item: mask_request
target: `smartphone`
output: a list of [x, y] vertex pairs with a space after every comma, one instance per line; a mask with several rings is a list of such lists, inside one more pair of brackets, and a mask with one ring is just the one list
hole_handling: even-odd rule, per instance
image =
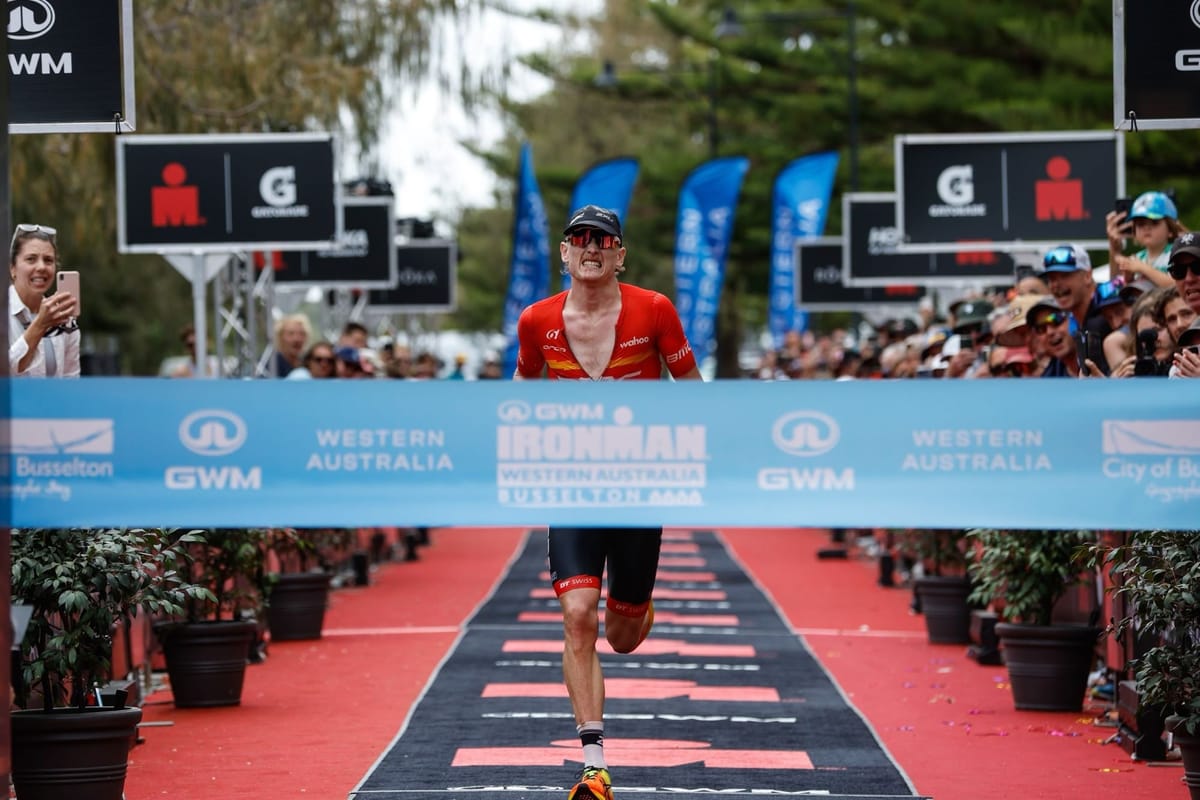
[[56, 277], [56, 292], [66, 292], [71, 294], [75, 299], [75, 311], [74, 316], [78, 318], [81, 314], [80, 283], [80, 276], [78, 271], [59, 271]]
[[1127, 197], [1117, 197], [1114, 202], [1114, 211], [1119, 214], [1122, 213], [1128, 214], [1131, 208], [1132, 202], [1131, 198]]

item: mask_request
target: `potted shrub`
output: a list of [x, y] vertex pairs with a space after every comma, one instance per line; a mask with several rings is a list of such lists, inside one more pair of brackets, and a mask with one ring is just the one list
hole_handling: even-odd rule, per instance
[[263, 606], [266, 554], [269, 531], [262, 528], [221, 528], [197, 532], [192, 548], [190, 580], [208, 591], [202, 596], [189, 598], [182, 613], [155, 626], [155, 632], [162, 646], [174, 702], [177, 707], [240, 705], [246, 665], [256, 641]]
[[966, 532], [960, 529], [913, 531], [910, 535], [911, 546], [925, 573], [914, 581], [914, 591], [917, 607], [924, 616], [928, 638], [931, 643], [966, 643], [970, 641], [970, 606], [968, 600], [971, 591], [970, 580], [967, 574], [967, 543]]
[[1123, 543], [1110, 548], [1098, 544], [1091, 548], [1093, 563], [1107, 565], [1113, 578], [1112, 593], [1125, 599], [1123, 617], [1113, 620], [1106, 630], [1114, 636], [1136, 635], [1149, 638], [1153, 645], [1131, 664], [1141, 705], [1163, 709], [1167, 715], [1166, 724], [1183, 756], [1186, 782], [1194, 800], [1200, 800], [1200, 531], [1152, 531], [1129, 532]]
[[302, 529], [286, 528], [272, 530], [269, 537], [273, 568], [267, 573], [265, 598], [268, 627], [272, 641], [306, 640], [320, 638], [330, 585], [330, 566], [325, 554], [329, 531], [325, 529]]
[[1087, 581], [1086, 546], [1097, 538], [1089, 531], [1019, 531], [970, 530], [967, 537], [978, 545], [976, 558], [967, 567], [974, 586], [969, 600], [989, 606], [1001, 616], [996, 626], [1017, 710], [1081, 710], [1099, 629], [1082, 624], [1056, 624], [1053, 617], [1056, 604], [1070, 588]]
[[[140, 708], [96, 705], [94, 688], [109, 677], [115, 626], [137, 612], [174, 614], [181, 612], [188, 599], [202, 599], [207, 593], [186, 579], [187, 547], [194, 538], [191, 534], [176, 537], [157, 529], [31, 529], [11, 531], [11, 581], [13, 602], [33, 609], [20, 649], [19, 681], [15, 701], [20, 710], [12, 712], [13, 783], [21, 800], [68, 796], [82, 800], [121, 800], [129, 750], [136, 739], [136, 727], [142, 717]], [[41, 708], [27, 708], [34, 699]]]

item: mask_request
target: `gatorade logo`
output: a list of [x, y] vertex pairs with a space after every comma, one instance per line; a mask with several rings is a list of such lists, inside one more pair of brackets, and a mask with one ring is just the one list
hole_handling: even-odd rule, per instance
[[296, 168], [292, 166], [278, 166], [266, 170], [260, 178], [259, 185], [260, 194], [266, 205], [253, 207], [250, 214], [255, 218], [300, 218], [309, 216], [308, 205], [297, 205], [298, 193], [296, 175]]
[[[1200, 49], [1178, 50], [1175, 55], [1175, 64], [1177, 71], [1185, 72], [1200, 71]], [[1200, 28], [1200, 0], [1193, 0], [1189, 12], [1190, 20], [1196, 27]]]
[[981, 217], [987, 214], [986, 204], [974, 203], [975, 196], [973, 174], [973, 165], [951, 165], [942, 171], [937, 180], [936, 189], [942, 204], [932, 204], [928, 210], [929, 216], [934, 218], [955, 217]]

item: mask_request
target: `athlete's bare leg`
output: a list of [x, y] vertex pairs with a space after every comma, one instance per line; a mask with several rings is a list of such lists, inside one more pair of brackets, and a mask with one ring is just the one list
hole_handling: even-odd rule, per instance
[[605, 620], [605, 631], [607, 640], [617, 653], [625, 654], [633, 652], [644, 638], [643, 631], [646, 621], [646, 614], [636, 618], [616, 613], [610, 609], [606, 609]]
[[579, 588], [565, 592], [559, 598], [563, 613], [564, 640], [563, 673], [577, 725], [587, 722], [603, 720], [604, 694], [604, 682], [596, 646], [599, 630], [598, 606], [600, 594], [599, 589]]

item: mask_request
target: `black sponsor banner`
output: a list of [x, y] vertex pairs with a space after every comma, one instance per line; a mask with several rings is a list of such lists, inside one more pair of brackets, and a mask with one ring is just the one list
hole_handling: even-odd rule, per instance
[[896, 226], [896, 196], [892, 193], [849, 193], [843, 196], [843, 229], [846, 246], [843, 276], [848, 286], [887, 286], [901, 283], [958, 285], [964, 282], [989, 281], [1011, 281], [1015, 273], [1015, 262], [1009, 254], [995, 251], [925, 252], [897, 252], [900, 236]]
[[938, 252], [1048, 247], [1071, 241], [1090, 248], [1106, 248], [1104, 217], [1124, 188], [1123, 155], [1120, 134], [1105, 131], [1002, 134], [914, 135], [896, 137], [897, 226], [901, 237], [900, 250]]
[[832, 310], [860, 310], [868, 307], [914, 305], [926, 294], [926, 289], [917, 285], [897, 283], [888, 286], [866, 287], [852, 287], [844, 284], [842, 271], [844, 245], [840, 238], [823, 237], [816, 239], [800, 241], [797, 245], [796, 267], [797, 273], [797, 306], [807, 311]]
[[372, 289], [368, 294], [368, 311], [395, 313], [451, 311], [456, 308], [457, 249], [454, 242], [434, 239], [410, 240], [397, 248], [397, 282], [393, 289]]
[[279, 252], [274, 262], [276, 283], [294, 286], [319, 285], [324, 287], [375, 288], [389, 288], [396, 285], [397, 275], [396, 227], [392, 196], [343, 197], [343, 229], [336, 249], [328, 250]]
[[9, 99], [7, 119], [11, 133], [108, 132], [133, 130], [134, 112], [132, 65], [132, 0], [8, 0], [6, 17], [9, 76]]
[[336, 180], [334, 139], [329, 133], [186, 136], [122, 136], [117, 139], [118, 213], [118, 249], [122, 252], [228, 252], [234, 250], [283, 250], [326, 249], [333, 246], [341, 231], [341, 192]]
[[1115, 6], [1114, 29], [1114, 123], [1117, 128], [1178, 129], [1200, 127], [1200, 0], [1137, 0], [1136, 4], [1119, 0]]

